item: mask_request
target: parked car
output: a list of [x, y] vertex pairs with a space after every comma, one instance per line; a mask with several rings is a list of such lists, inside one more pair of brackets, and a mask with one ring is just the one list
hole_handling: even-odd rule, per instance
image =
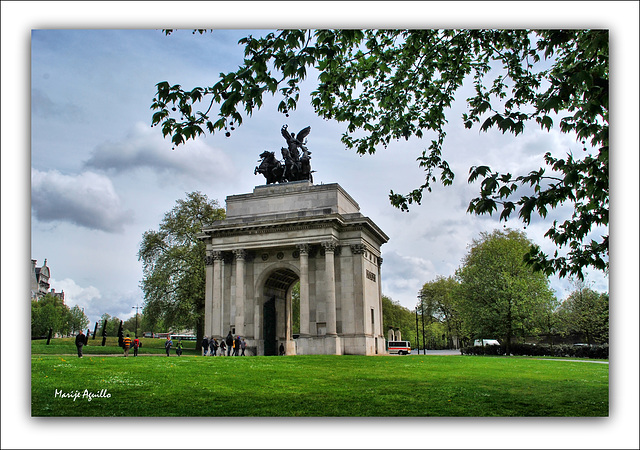
[[494, 339], [478, 339], [474, 341], [474, 346], [482, 346], [491, 345], [500, 346], [500, 344], [498, 340]]

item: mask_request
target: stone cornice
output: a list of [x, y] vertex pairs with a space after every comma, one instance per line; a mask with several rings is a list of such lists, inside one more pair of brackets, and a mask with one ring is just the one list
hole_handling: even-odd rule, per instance
[[355, 230], [366, 230], [381, 242], [380, 244], [386, 243], [389, 238], [371, 219], [360, 214], [350, 214], [345, 217], [339, 214], [331, 214], [308, 217], [294, 217], [268, 218], [262, 217], [251, 221], [225, 220], [219, 221], [203, 229], [203, 232], [197, 237], [200, 239], [219, 238], [250, 234], [266, 234], [317, 229], [332, 228], [339, 232]]

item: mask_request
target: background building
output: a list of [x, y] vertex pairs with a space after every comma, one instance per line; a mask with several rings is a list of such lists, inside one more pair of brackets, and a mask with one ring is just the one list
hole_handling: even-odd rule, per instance
[[47, 265], [47, 261], [45, 258], [44, 263], [41, 267], [37, 267], [37, 260], [31, 258], [31, 300], [38, 300], [48, 293], [60, 298], [64, 305], [64, 291], [59, 292], [55, 292], [55, 289], [50, 289], [50, 281], [51, 276], [50, 269]]

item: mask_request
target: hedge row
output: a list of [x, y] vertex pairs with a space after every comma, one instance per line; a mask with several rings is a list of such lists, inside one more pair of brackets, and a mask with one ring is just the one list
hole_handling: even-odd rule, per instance
[[[540, 344], [536, 345], [530, 344], [511, 344], [511, 355], [518, 356], [541, 356], [564, 357], [577, 357], [584, 358], [605, 359], [609, 358], [609, 345], [582, 346], [566, 345], [556, 345]], [[463, 355], [505, 355], [505, 346], [474, 346], [461, 348], [460, 350]]]

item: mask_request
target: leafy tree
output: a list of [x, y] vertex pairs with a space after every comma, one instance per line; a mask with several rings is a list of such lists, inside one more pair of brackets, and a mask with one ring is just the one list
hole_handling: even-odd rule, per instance
[[84, 330], [89, 324], [90, 322], [88, 318], [85, 314], [83, 310], [77, 305], [69, 310], [68, 321], [69, 326], [72, 333], [76, 333], [80, 330]]
[[125, 332], [125, 336], [128, 332], [133, 337], [136, 333], [136, 324], [137, 326], [138, 337], [142, 334], [141, 330], [141, 326], [143, 314], [137, 314], [137, 322], [135, 313], [132, 317], [124, 321], [123, 325]]
[[609, 297], [608, 293], [600, 293], [586, 286], [584, 282], [577, 280], [574, 284], [575, 289], [561, 305], [558, 311], [558, 317], [563, 329], [563, 334], [568, 335], [576, 335], [584, 338], [588, 344], [598, 343], [596, 344], [608, 343], [609, 335]]
[[294, 284], [292, 288], [291, 297], [292, 295], [292, 334], [300, 334], [300, 285], [299, 281]]
[[121, 319], [116, 316], [113, 317], [107, 313], [105, 313], [101, 316], [99, 329], [98, 334], [102, 336], [103, 330], [104, 321], [107, 320], [106, 333], [107, 336], [117, 336], [120, 323]]
[[46, 336], [51, 328], [54, 334], [59, 333], [66, 336], [70, 331], [69, 321], [70, 315], [69, 309], [60, 298], [48, 293], [38, 300], [32, 300], [31, 305], [31, 332], [32, 336]]
[[523, 232], [507, 229], [481, 234], [479, 239], [474, 240], [467, 255], [463, 258], [463, 265], [457, 272], [463, 296], [462, 308], [472, 331], [476, 338], [499, 338], [509, 354], [512, 339], [519, 335], [523, 338], [530, 334], [538, 334], [542, 317], [554, 297], [549, 287], [547, 276], [541, 272], [536, 272], [522, 261], [522, 252], [532, 244]]
[[197, 345], [199, 346], [204, 333], [205, 264], [205, 244], [195, 237], [202, 232], [203, 226], [225, 217], [225, 210], [219, 206], [217, 200], [209, 200], [207, 196], [199, 192], [191, 192], [183, 199], [178, 200], [173, 208], [166, 213], [159, 226], [158, 231], [150, 230], [144, 233], [137, 258], [143, 263], [143, 278], [141, 285], [145, 297], [144, 314], [148, 319], [150, 324], [155, 324], [160, 318], [168, 328], [181, 328], [195, 329], [197, 334]]
[[446, 334], [449, 348], [453, 346], [453, 336], [456, 336], [459, 340], [464, 341], [468, 338], [460, 308], [460, 287], [458, 281], [453, 277], [446, 277], [439, 276], [433, 281], [425, 283], [419, 294], [420, 301], [417, 306], [419, 312], [424, 311], [424, 314], [430, 318], [429, 322], [434, 321], [443, 324]]
[[412, 347], [417, 349], [419, 344], [416, 338], [416, 318], [415, 313], [404, 307], [398, 302], [392, 300], [389, 296], [382, 295], [383, 329], [385, 333], [385, 339], [388, 339], [388, 330], [391, 328], [396, 328], [400, 330], [403, 340], [407, 340], [412, 343]]
[[544, 218], [550, 210], [566, 203], [574, 207], [570, 217], [553, 224], [546, 234], [567, 255], [545, 255], [536, 244], [526, 249], [526, 261], [539, 271], [582, 277], [585, 266], [608, 270], [608, 234], [587, 243], [588, 235], [599, 226], [608, 226], [609, 196], [608, 98], [609, 94], [608, 30], [349, 30], [283, 30], [260, 37], [247, 36], [238, 42], [244, 47], [244, 61], [235, 72], [222, 73], [212, 86], [187, 88], [165, 81], [159, 82], [152, 104], [152, 126], [159, 126], [175, 147], [206, 132], [230, 131], [263, 105], [263, 97], [269, 94], [283, 97], [277, 109], [286, 115], [297, 108], [301, 85], [311, 69], [318, 73], [318, 85], [310, 100], [318, 116], [347, 124], [342, 143], [360, 154], [373, 153], [381, 146], [388, 147], [392, 140], [433, 137], [417, 161], [425, 172], [424, 184], [406, 194], [390, 193], [390, 203], [406, 211], [412, 203], [420, 204], [425, 190], [430, 191], [433, 183], [452, 184], [454, 174], [443, 154], [448, 112], [462, 84], [471, 83], [476, 93], [467, 100], [467, 112], [461, 117], [466, 128], [493, 129], [520, 135], [528, 124], [549, 130], [557, 126], [562, 133], [570, 133], [585, 147], [583, 156], [569, 154], [562, 158], [546, 153], [540, 167], [521, 174], [499, 173], [484, 165], [470, 168], [469, 182], [481, 179], [480, 195], [469, 202], [468, 213], [491, 214], [501, 207], [500, 219], [506, 221], [514, 212], [527, 225], [534, 214]]

